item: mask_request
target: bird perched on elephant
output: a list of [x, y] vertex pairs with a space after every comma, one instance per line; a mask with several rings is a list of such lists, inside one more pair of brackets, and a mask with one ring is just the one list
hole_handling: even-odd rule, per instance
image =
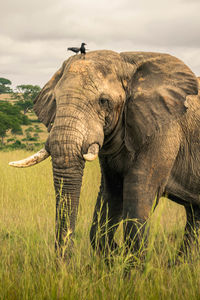
[[78, 54], [80, 51], [81, 55], [85, 55], [86, 54], [86, 50], [85, 47], [86, 43], [82, 43], [80, 48], [76, 47], [68, 47], [67, 51], [68, 50], [69, 50], [77, 54]]
[[[56, 198], [56, 248], [63, 257], [68, 248], [66, 244], [71, 244], [73, 238], [77, 216], [82, 178], [85, 161], [91, 161], [99, 156], [101, 171], [101, 183], [94, 212], [90, 235], [92, 248], [104, 251], [107, 246], [111, 250], [118, 247], [113, 238], [120, 221], [124, 219], [124, 242], [127, 248], [134, 252], [140, 248], [141, 238], [156, 198], [156, 204], [163, 194], [167, 194], [170, 199], [184, 206], [186, 211], [187, 221], [185, 228], [184, 243], [188, 247], [190, 240], [195, 239], [194, 230], [199, 228], [200, 218], [200, 101], [198, 94], [198, 80], [192, 71], [180, 60], [168, 54], [147, 52], [128, 52], [118, 53], [106, 50], [88, 52], [85, 60], [81, 60], [74, 56], [65, 61], [61, 67], [43, 88], [34, 102], [34, 110], [38, 117], [48, 128], [49, 135], [43, 150], [24, 161], [14, 162], [10, 165], [21, 167], [33, 165], [50, 154], [52, 159], [53, 175]], [[99, 227], [102, 234], [96, 238]], [[138, 221], [142, 225], [138, 231]]]

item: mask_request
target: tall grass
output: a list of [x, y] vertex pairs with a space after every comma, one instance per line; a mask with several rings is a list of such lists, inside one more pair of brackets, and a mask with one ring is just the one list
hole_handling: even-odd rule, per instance
[[[89, 231], [100, 179], [98, 161], [87, 165], [85, 170], [78, 217], [73, 255], [71, 259], [64, 264], [57, 262], [54, 251], [55, 202], [50, 159], [34, 167], [26, 169], [15, 169], [8, 166], [8, 162], [24, 157], [28, 153], [21, 151], [7, 153], [0, 153], [0, 281], [0, 299], [110, 299], [200, 299], [200, 262], [199, 253], [193, 252], [191, 259], [182, 259], [180, 264], [168, 266], [168, 261], [173, 261], [182, 236], [185, 219], [184, 211], [181, 207], [163, 198], [151, 221], [150, 240], [148, 245], [146, 262], [139, 259], [128, 276], [124, 278], [124, 270], [126, 263], [122, 255], [116, 255], [112, 266], [108, 268], [101, 258], [92, 251], [89, 240]], [[116, 237], [123, 250], [122, 231], [120, 225]]]

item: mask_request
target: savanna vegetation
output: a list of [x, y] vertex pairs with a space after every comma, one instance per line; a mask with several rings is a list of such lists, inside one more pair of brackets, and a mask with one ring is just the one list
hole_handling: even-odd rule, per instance
[[27, 156], [31, 153], [20, 150], [9, 152], [0, 152], [0, 207], [0, 299], [88, 299], [143, 299], [200, 299], [200, 255], [194, 248], [190, 257], [182, 257], [179, 264], [174, 264], [176, 253], [181, 241], [185, 219], [184, 209], [163, 197], [151, 220], [150, 239], [147, 249], [146, 261], [138, 259], [130, 273], [124, 278], [124, 271], [130, 263], [123, 256], [122, 223], [117, 233], [117, 240], [121, 246], [122, 252], [114, 256], [114, 263], [108, 268], [101, 257], [92, 251], [89, 240], [89, 231], [92, 220], [92, 215], [100, 181], [100, 175], [98, 161], [86, 165], [80, 203], [79, 212], [75, 237], [73, 254], [70, 260], [64, 263], [56, 259], [54, 248], [55, 202], [50, 159], [34, 167], [25, 169], [15, 169], [8, 166], [8, 162]]
[[16, 86], [15, 90], [12, 90], [11, 85], [12, 84], [10, 80], [5, 78], [0, 78], [0, 151], [7, 151], [19, 149], [36, 150], [42, 147], [45, 141], [47, 136], [46, 132], [46, 128], [42, 125], [35, 115], [33, 111], [33, 101], [41, 89], [38, 85], [24, 85], [24, 84]]
[[12, 91], [11, 87], [10, 87], [12, 83], [10, 80], [6, 78], [0, 77], [0, 94], [7, 93], [11, 93]]

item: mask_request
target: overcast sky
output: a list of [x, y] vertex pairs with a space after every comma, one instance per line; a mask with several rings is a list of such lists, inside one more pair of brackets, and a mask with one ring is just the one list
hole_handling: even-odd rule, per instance
[[72, 53], [67, 51], [67, 47], [78, 46], [83, 42], [87, 43], [88, 50], [107, 49], [118, 51], [153, 51], [170, 53], [180, 58], [192, 69], [195, 74], [200, 76], [200, 0], [55, 0], [6, 0], [1, 3], [0, 18], [0, 76], [10, 79], [14, 86], [22, 84], [44, 85], [61, 65]]

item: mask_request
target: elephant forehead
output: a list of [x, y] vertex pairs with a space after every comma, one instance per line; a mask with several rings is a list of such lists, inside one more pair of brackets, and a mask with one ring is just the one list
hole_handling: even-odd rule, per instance
[[71, 73], [74, 73], [78, 75], [82, 75], [84, 76], [93, 74], [94, 75], [92, 76], [97, 75], [97, 77], [104, 77], [104, 78], [113, 73], [112, 72], [111, 63], [110, 65], [105, 62], [98, 62], [90, 60], [84, 59], [80, 59], [80, 60], [73, 62], [69, 68], [69, 70], [67, 70]]
[[69, 72], [80, 74], [84, 74], [84, 75], [88, 73], [91, 68], [92, 70], [92, 64], [91, 62], [86, 60], [81, 59], [77, 61], [76, 61], [70, 65], [69, 70]]

